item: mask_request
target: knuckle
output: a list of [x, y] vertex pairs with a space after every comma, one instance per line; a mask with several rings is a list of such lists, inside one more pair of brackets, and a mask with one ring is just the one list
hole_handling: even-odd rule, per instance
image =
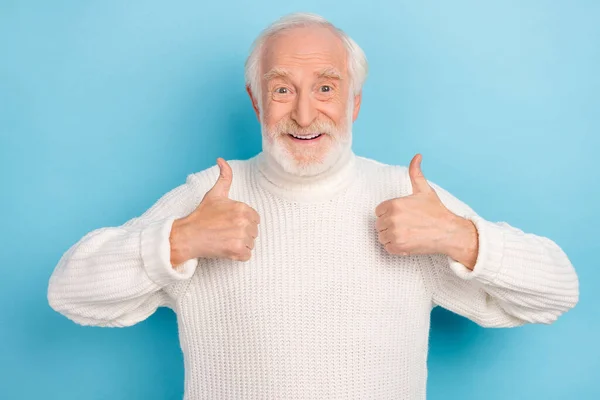
[[387, 252], [391, 254], [394, 254], [394, 246], [390, 243], [389, 243], [384, 246], [384, 247]]
[[244, 214], [244, 218], [248, 221], [251, 221], [255, 219], [255, 216], [251, 210], [246, 210]]
[[240, 240], [236, 242], [234, 249], [235, 253], [239, 256], [243, 255], [247, 249], [244, 242], [241, 240]]
[[233, 219], [233, 224], [238, 228], [244, 228], [247, 224], [247, 219], [243, 216], [238, 216]]
[[390, 254], [397, 255], [406, 255], [408, 254], [404, 248], [396, 243], [388, 243], [388, 245], [386, 245], [386, 249]]
[[251, 251], [250, 249], [246, 247], [246, 245], [242, 243], [239, 249], [235, 252], [234, 257], [239, 261], [246, 261], [250, 259], [251, 255]]
[[229, 256], [234, 257], [239, 257], [244, 251], [246, 249], [244, 244], [242, 240], [235, 240], [231, 242], [231, 243], [228, 247], [228, 251]]
[[254, 240], [258, 235], [258, 233], [256, 229], [252, 227], [249, 229], [245, 230], [245, 236], [251, 238], [249, 239]]
[[246, 213], [246, 206], [245, 204], [241, 202], [237, 202], [234, 206], [234, 212], [239, 216], [244, 216]]

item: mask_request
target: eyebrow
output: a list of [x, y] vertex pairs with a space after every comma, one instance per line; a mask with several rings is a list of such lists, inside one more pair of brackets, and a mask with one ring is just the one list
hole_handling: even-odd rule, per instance
[[267, 81], [268, 81], [275, 78], [287, 78], [291, 75], [290, 74], [287, 70], [277, 67], [275, 67], [263, 75], [263, 78]]
[[340, 73], [336, 68], [332, 67], [328, 67], [323, 69], [315, 74], [318, 78], [323, 78], [341, 80], [343, 79]]

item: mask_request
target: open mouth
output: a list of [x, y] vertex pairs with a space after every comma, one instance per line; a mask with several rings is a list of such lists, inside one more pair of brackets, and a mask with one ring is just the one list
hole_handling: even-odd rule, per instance
[[323, 134], [319, 133], [315, 134], [307, 135], [299, 135], [289, 134], [290, 137], [294, 140], [307, 142], [314, 141], [318, 140]]

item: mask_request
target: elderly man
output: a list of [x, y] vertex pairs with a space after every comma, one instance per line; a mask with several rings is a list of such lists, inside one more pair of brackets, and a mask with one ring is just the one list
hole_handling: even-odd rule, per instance
[[420, 153], [406, 166], [387, 165], [355, 155], [351, 149], [351, 127], [359, 112], [367, 65], [364, 53], [351, 38], [316, 14], [293, 14], [276, 21], [257, 38], [246, 64], [247, 90], [262, 129], [263, 151], [249, 160], [217, 161], [217, 166], [189, 175], [185, 183], [164, 195], [145, 213], [118, 226], [92, 230], [62, 256], [49, 282], [48, 299], [52, 308], [79, 324], [112, 327], [128, 327], [149, 317], [160, 305], [172, 308], [176, 312], [185, 364], [185, 399], [424, 399], [426, 389], [428, 338], [431, 309], [437, 304], [487, 327], [513, 327], [528, 323], [550, 324], [578, 302], [578, 278], [567, 256], [552, 240], [524, 232], [505, 223], [487, 222], [462, 202], [423, 176]]

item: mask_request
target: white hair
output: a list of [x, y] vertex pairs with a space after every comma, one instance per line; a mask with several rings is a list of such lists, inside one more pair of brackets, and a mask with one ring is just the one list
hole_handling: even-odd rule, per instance
[[253, 43], [248, 57], [245, 64], [245, 83], [249, 86], [254, 97], [258, 102], [260, 108], [261, 100], [260, 85], [261, 87], [260, 70], [260, 62], [262, 53], [262, 49], [266, 41], [271, 37], [284, 30], [298, 27], [315, 26], [323, 26], [332, 29], [341, 39], [347, 51], [348, 63], [348, 69], [350, 77], [350, 87], [356, 96], [360, 93], [368, 72], [368, 65], [366, 57], [363, 51], [353, 39], [340, 29], [336, 27], [324, 18], [316, 14], [308, 13], [292, 13], [282, 17], [263, 30]]

